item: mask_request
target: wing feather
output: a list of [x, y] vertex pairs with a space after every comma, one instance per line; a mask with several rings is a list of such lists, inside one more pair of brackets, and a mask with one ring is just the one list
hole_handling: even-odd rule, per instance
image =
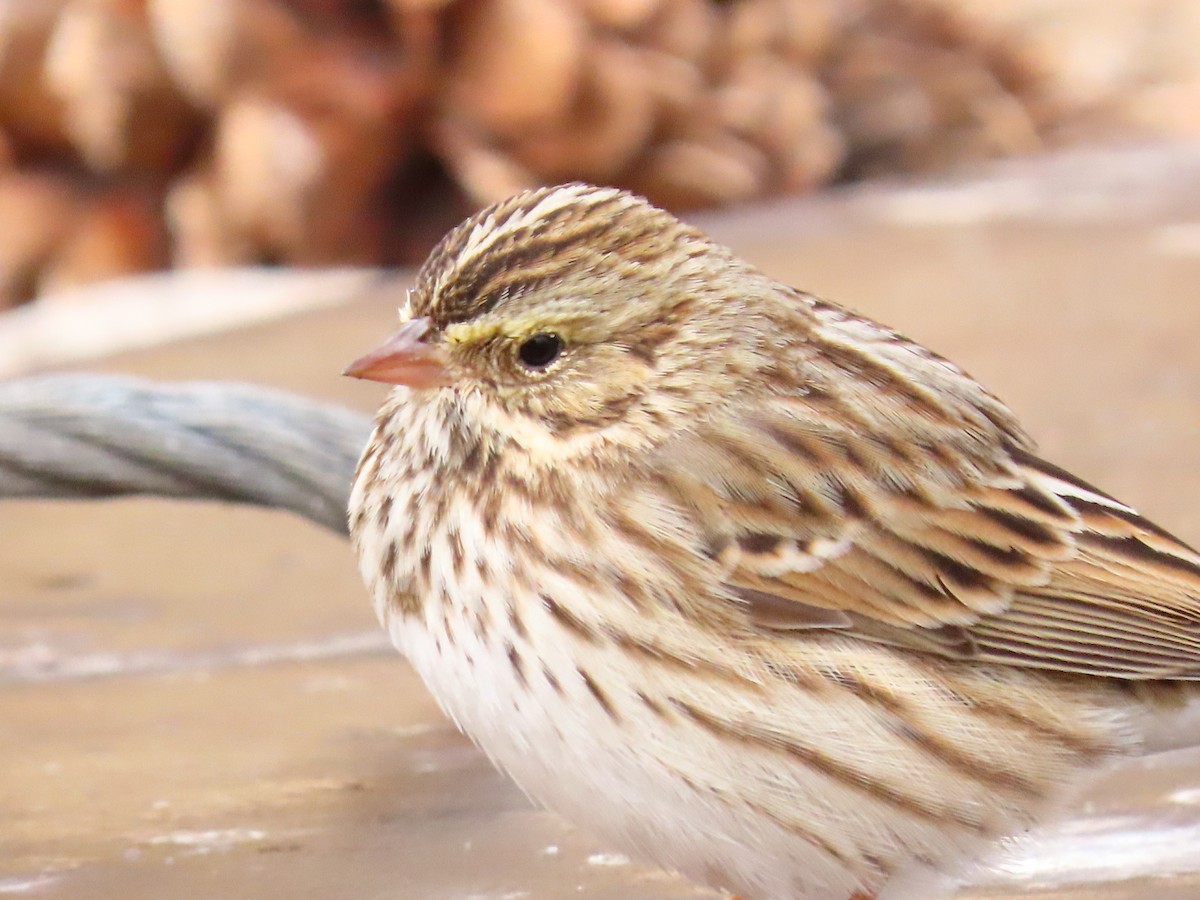
[[[1038, 457], [1003, 405], [949, 363], [887, 330], [831, 309], [823, 314], [842, 337], [805, 362], [805, 384], [766, 403], [704, 424], [663, 451], [657, 469], [674, 503], [692, 510], [714, 558], [722, 564], [731, 593], [760, 627], [804, 631], [823, 628], [949, 657], [1128, 679], [1200, 679], [1200, 554], [1120, 501]], [[941, 378], [941, 390], [911, 386], [923, 378]]]

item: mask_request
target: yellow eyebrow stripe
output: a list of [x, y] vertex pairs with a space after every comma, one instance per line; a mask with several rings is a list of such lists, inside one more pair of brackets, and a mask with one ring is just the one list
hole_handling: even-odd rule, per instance
[[497, 337], [518, 340], [539, 332], [553, 332], [568, 340], [571, 331], [572, 319], [568, 317], [559, 318], [539, 316], [537, 317], [521, 317], [517, 319], [472, 321], [453, 323], [445, 328], [443, 334], [448, 342], [456, 344], [481, 344]]
[[510, 337], [515, 337], [515, 335], [505, 334], [501, 322], [472, 322], [455, 323], [447, 326], [444, 331], [445, 338], [448, 342], [456, 344], [481, 344], [497, 336]]

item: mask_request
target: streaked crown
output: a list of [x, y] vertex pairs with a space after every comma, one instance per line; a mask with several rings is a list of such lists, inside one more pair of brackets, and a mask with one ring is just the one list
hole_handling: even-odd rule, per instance
[[474, 318], [511, 294], [577, 277], [582, 271], [594, 277], [612, 276], [645, 279], [643, 269], [680, 252], [683, 236], [699, 237], [698, 233], [643, 199], [617, 189], [575, 183], [526, 191], [480, 211], [447, 234], [421, 267], [411, 302], [411, 315], [429, 316], [437, 327]]

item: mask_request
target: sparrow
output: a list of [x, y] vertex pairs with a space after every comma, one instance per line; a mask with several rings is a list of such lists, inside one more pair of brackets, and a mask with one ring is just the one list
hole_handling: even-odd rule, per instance
[[1200, 691], [1200, 555], [1127, 505], [1042, 458], [1007, 407], [956, 365], [886, 326], [776, 281], [664, 211], [618, 189], [573, 184], [527, 191], [481, 211], [448, 233], [420, 269], [395, 334], [345, 372], [392, 385], [356, 472], [348, 514], [353, 543], [378, 617], [450, 719], [532, 798], [634, 856], [747, 898], [931, 897], [1061, 808], [1088, 775], [1140, 748], [1152, 717]]

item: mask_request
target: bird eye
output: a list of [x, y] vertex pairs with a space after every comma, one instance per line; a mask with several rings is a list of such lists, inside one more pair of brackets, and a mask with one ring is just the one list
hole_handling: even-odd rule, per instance
[[537, 333], [523, 341], [518, 349], [518, 355], [521, 361], [528, 369], [544, 369], [556, 360], [563, 350], [563, 341], [558, 335], [547, 333]]

